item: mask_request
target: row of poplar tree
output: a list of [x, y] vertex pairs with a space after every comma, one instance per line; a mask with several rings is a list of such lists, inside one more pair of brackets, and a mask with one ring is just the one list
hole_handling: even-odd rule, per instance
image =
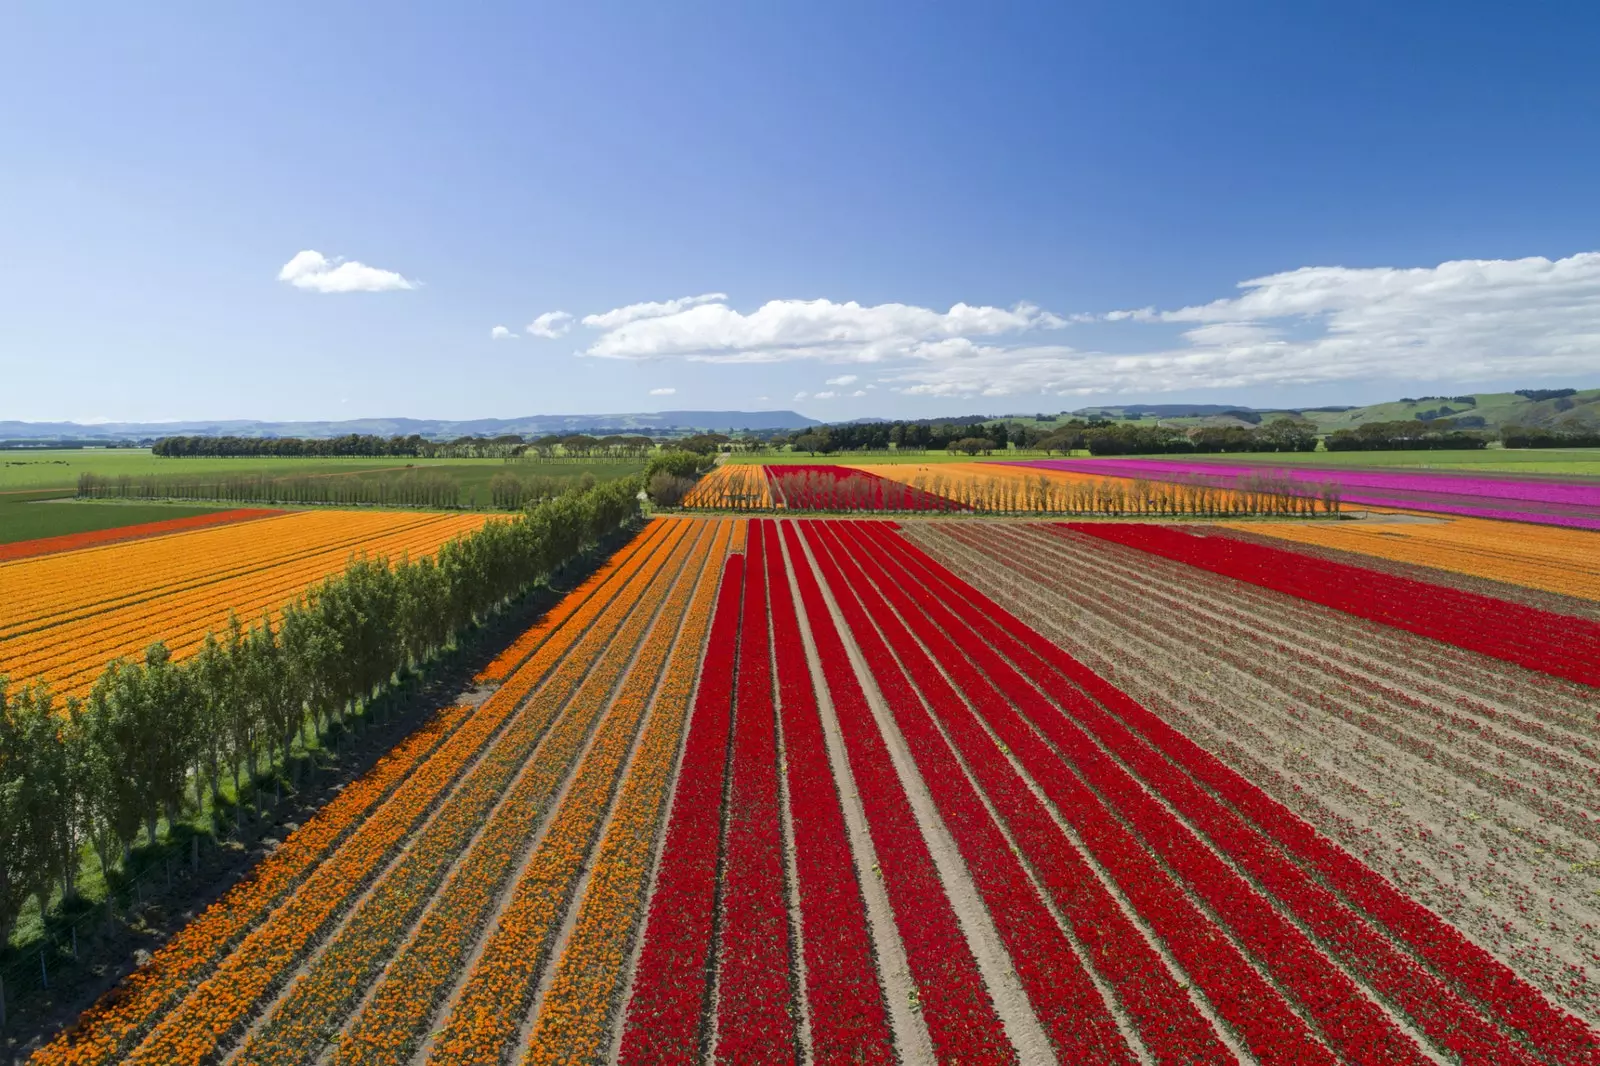
[[171, 821], [221, 795], [223, 781], [254, 780], [263, 763], [288, 762], [292, 746], [309, 729], [321, 737], [359, 705], [431, 659], [467, 627], [546, 579], [602, 538], [638, 518], [641, 478], [629, 477], [570, 492], [444, 545], [433, 556], [415, 560], [360, 559], [299, 597], [278, 616], [208, 636], [199, 652], [178, 663], [163, 644], [151, 645], [142, 662], [112, 662], [85, 700], [58, 701], [42, 684], [11, 689], [0, 679], [0, 948], [4, 947], [23, 904], [33, 896], [44, 910], [56, 891], [73, 900], [83, 847], [90, 846], [107, 874], [119, 862], [125, 865], [142, 833], [153, 843], [161, 817]]

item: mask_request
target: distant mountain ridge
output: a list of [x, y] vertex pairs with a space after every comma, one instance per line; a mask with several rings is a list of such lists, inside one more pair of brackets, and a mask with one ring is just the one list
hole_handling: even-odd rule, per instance
[[415, 434], [432, 439], [509, 434], [537, 436], [553, 433], [607, 432], [657, 434], [721, 430], [795, 430], [822, 424], [792, 411], [682, 411], [581, 415], [538, 415], [501, 419], [444, 420], [399, 418], [375, 418], [329, 421], [197, 420], [153, 423], [125, 422], [94, 423], [0, 421], [0, 440], [121, 440], [176, 436], [304, 437], [324, 438], [353, 434], [388, 436]]

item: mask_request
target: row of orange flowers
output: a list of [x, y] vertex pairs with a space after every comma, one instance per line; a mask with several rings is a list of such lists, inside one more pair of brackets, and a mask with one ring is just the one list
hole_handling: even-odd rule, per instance
[[[246, 1024], [252, 1012], [279, 985], [386, 864], [394, 849], [420, 825], [459, 774], [453, 771], [432, 790], [427, 804], [402, 804], [403, 791], [377, 811], [369, 823], [375, 830], [370, 848], [344, 847], [327, 861], [268, 923], [251, 934], [227, 960], [152, 1031], [150, 1035], [125, 1061], [140, 1066], [175, 1066], [206, 1061]], [[606, 647], [638, 596], [625, 592], [585, 634], [575, 654], [554, 656], [555, 668], [544, 688], [558, 694], [556, 699], [523, 702], [512, 685], [497, 691], [480, 712], [512, 718], [487, 755], [476, 762], [454, 793], [471, 795], [488, 786], [496, 797], [543, 736], [560, 703], [575, 689], [595, 657]], [[413, 780], [441, 778], [429, 761]], [[526, 669], [532, 670], [553, 661], [537, 655]], [[641, 587], [653, 577], [653, 569], [635, 576]]]
[[[597, 626], [586, 642], [600, 661], [576, 648], [569, 656], [571, 685], [564, 684], [561, 669], [532, 697], [507, 735], [447, 799], [436, 816], [391, 869], [383, 873], [366, 900], [310, 966], [233, 1062], [241, 1066], [303, 1061], [305, 1048], [336, 1034], [384, 963], [405, 945], [405, 951], [390, 966], [374, 1007], [381, 1014], [383, 990], [396, 990], [423, 1008], [416, 1025], [425, 1027], [433, 1000], [449, 990], [449, 979], [471, 945], [471, 933], [491, 914], [494, 901], [513, 868], [522, 842], [532, 836], [599, 714], [595, 695], [603, 699], [630, 658], [638, 637], [671, 581], [687, 547], [680, 543], [668, 558], [658, 554], [639, 576], [651, 582], [625, 616], [618, 611], [619, 629]], [[408, 934], [420, 915], [423, 923], [407, 945]]]
[[[609, 1043], [611, 1020], [622, 995], [627, 957], [642, 918], [655, 842], [661, 826], [671, 780], [718, 591], [718, 576], [731, 541], [728, 523], [720, 523], [709, 567], [695, 592], [652, 709], [650, 721], [628, 773], [612, 819], [607, 828], [569, 938], [559, 960], [534, 1025], [525, 1059], [527, 1063], [589, 1063], [601, 1060]], [[742, 519], [733, 524], [741, 538], [747, 527]]]
[[[608, 810], [617, 781], [708, 558], [713, 529], [701, 525], [702, 544], [622, 682], [622, 686], [558, 812], [528, 862], [510, 902], [488, 940], [430, 1053], [429, 1062], [438, 1066], [498, 1061], [512, 1048], [596, 836]], [[602, 706], [610, 700], [609, 690], [594, 693]]]
[[604, 564], [564, 597], [548, 614], [526, 630], [477, 675], [476, 680], [481, 683], [498, 683], [508, 676], [578, 609], [589, 597], [609, 582], [612, 576], [638, 558], [644, 558], [666, 532], [668, 524], [665, 520], [657, 519], [650, 522]]
[[252, 874], [182, 928], [145, 965], [128, 976], [115, 993], [86, 1011], [74, 1028], [35, 1055], [34, 1063], [107, 1063], [198, 979], [210, 970], [284, 895], [297, 887], [318, 863], [419, 767], [470, 716], [473, 708], [458, 705], [442, 711], [385, 756], [368, 772], [349, 785], [253, 870]]
[[[35, 1062], [86, 1065], [121, 1061], [123, 1053], [226, 955], [246, 931], [255, 926], [288, 889], [310, 886], [332, 840], [314, 850], [301, 841], [319, 840], [336, 814], [342, 833], [356, 827], [340, 847], [340, 853], [359, 851], [370, 856], [376, 848], [373, 837], [387, 836], [401, 808], [429, 808], [455, 776], [497, 731], [509, 715], [560, 659], [572, 642], [584, 634], [599, 606], [575, 616], [572, 627], [550, 642], [482, 706], [465, 715], [464, 725], [425, 760], [398, 764], [395, 775], [401, 785], [383, 806], [372, 812], [376, 798], [359, 809], [337, 802], [285, 842], [252, 883], [273, 886], [271, 891], [231, 893], [164, 947], [144, 970], [86, 1014], [79, 1026], [38, 1053]], [[342, 795], [360, 796], [365, 789], [347, 790]], [[280, 866], [278, 856], [298, 860]], [[276, 919], [288, 909], [287, 905], [272, 916]]]
[[736, 510], [770, 510], [774, 503], [764, 466], [723, 464], [704, 475], [684, 499], [683, 504], [687, 508]]

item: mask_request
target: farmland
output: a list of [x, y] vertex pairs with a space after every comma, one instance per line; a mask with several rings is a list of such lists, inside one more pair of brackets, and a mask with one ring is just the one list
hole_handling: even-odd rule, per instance
[[[477, 673], [483, 702], [445, 707], [31, 1060], [43, 1063], [920, 1062], [1580, 1062], [1600, 1057], [1600, 991], [1591, 985], [1600, 847], [1592, 822], [1600, 747], [1592, 706], [1600, 669], [1600, 623], [1560, 605], [1597, 602], [1580, 560], [1546, 545], [1541, 570], [1507, 564], [1472, 589], [1351, 563], [1366, 556], [1255, 531], [1342, 529], [1345, 523], [1187, 525], [987, 521], [937, 506], [897, 523], [875, 520], [657, 517]], [[774, 498], [831, 489], [818, 477], [778, 483]], [[1483, 594], [1512, 585], [1529, 589], [1526, 603]]]

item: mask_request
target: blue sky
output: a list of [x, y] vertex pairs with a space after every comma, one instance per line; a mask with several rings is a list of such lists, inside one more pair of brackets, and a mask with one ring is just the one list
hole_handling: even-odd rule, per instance
[[690, 408], [792, 408], [823, 418], [1064, 409], [1119, 400], [1292, 404], [1355, 403], [1418, 392], [1600, 382], [1599, 9], [1595, 4], [1107, 2], [1039, 5], [811, 4], [540, 5], [8, 5], [0, 24], [0, 419], [463, 417]]

